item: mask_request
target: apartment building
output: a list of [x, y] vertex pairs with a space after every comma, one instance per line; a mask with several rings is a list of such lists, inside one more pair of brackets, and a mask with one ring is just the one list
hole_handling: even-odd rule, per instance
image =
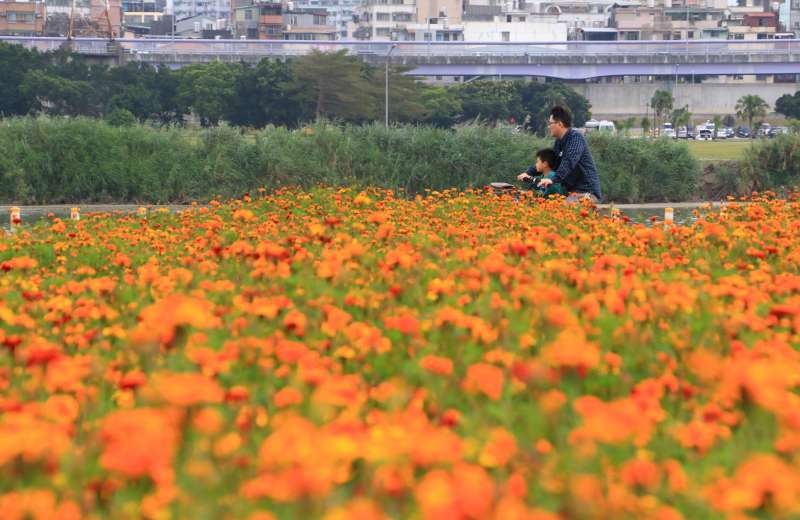
[[0, 4], [0, 35], [11, 36], [39, 36], [43, 34], [45, 18], [45, 7], [43, 2], [2, 1]]
[[353, 16], [357, 7], [361, 4], [361, 0], [296, 0], [293, 2], [293, 8], [303, 10], [311, 10], [322, 9], [326, 11], [327, 15], [327, 24], [335, 27], [337, 39], [343, 39], [348, 37], [348, 24], [352, 24]]
[[334, 25], [329, 25], [327, 20], [328, 16], [327, 11], [323, 9], [295, 9], [283, 11], [283, 39], [288, 40], [323, 40], [328, 41], [337, 39], [337, 29]]
[[358, 7], [354, 15], [355, 29], [352, 36], [356, 39], [366, 40], [405, 41], [417, 40], [414, 31], [408, 26], [418, 24], [416, 0], [365, 0], [364, 4]]
[[284, 21], [283, 16], [283, 4], [274, 2], [255, 2], [248, 5], [241, 5], [234, 8], [233, 24], [235, 36], [240, 38], [270, 40], [279, 40], [283, 38]]

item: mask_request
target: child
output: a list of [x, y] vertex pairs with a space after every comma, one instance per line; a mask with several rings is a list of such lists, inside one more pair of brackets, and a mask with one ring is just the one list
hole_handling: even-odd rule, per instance
[[553, 180], [555, 174], [554, 169], [558, 166], [558, 161], [557, 157], [552, 149], [548, 148], [540, 150], [536, 153], [536, 160], [535, 165], [529, 168], [527, 172], [520, 173], [517, 178], [521, 181], [528, 181], [532, 182], [537, 192], [545, 196], [557, 194], [562, 195], [566, 194], [564, 187], [560, 184], [555, 182], [543, 188], [538, 187], [538, 182], [543, 179], [548, 179]]

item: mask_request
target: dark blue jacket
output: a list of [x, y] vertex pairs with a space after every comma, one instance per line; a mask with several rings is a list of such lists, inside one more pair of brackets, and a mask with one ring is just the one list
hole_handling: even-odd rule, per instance
[[602, 194], [597, 169], [593, 159], [584, 135], [571, 127], [561, 139], [556, 139], [553, 148], [556, 155], [559, 159], [559, 164], [555, 172], [555, 182], [561, 183], [568, 193], [578, 192], [583, 193], [592, 193], [598, 200], [602, 200]]

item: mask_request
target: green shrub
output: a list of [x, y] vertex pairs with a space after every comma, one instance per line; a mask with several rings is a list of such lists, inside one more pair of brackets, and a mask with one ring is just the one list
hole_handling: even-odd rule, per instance
[[694, 158], [686, 145], [669, 139], [647, 140], [626, 139], [605, 134], [594, 133], [589, 136], [590, 149], [599, 169], [604, 199], [622, 203], [679, 201], [692, 199], [695, 195], [700, 173], [699, 163]]
[[777, 190], [781, 188], [790, 188], [800, 185], [800, 136], [789, 134], [770, 139], [759, 140], [752, 145], [741, 162], [739, 183], [744, 194], [748, 194], [752, 191]]
[[137, 122], [136, 118], [132, 112], [123, 108], [117, 108], [108, 114], [105, 119], [108, 124], [115, 127], [128, 126], [134, 126]]
[[[158, 129], [138, 125], [114, 127], [103, 121], [80, 118], [39, 118], [6, 119], [0, 123], [0, 200], [14, 203], [109, 202], [180, 202], [209, 199], [217, 195], [233, 197], [262, 186], [268, 189], [289, 185], [308, 187], [318, 184], [386, 187], [414, 194], [430, 189], [481, 187], [492, 181], [515, 182], [516, 175], [532, 163], [537, 149], [552, 146], [552, 141], [495, 128], [471, 126], [450, 130], [427, 127], [338, 126], [327, 122], [296, 130], [271, 127], [245, 134], [239, 129], [223, 127], [202, 130]], [[698, 172], [686, 146], [667, 141], [637, 141], [609, 136], [590, 136], [591, 148], [600, 169], [601, 182], [608, 201], [684, 200], [692, 195]]]

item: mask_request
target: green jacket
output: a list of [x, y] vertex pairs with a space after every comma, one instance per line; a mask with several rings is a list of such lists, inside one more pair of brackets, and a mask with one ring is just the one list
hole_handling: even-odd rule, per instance
[[541, 179], [550, 179], [554, 182], [545, 188], [536, 187], [536, 191], [540, 193], [544, 196], [555, 195], [567, 195], [566, 191], [563, 186], [563, 185], [555, 181], [555, 171], [552, 170], [546, 174], [541, 176]]

